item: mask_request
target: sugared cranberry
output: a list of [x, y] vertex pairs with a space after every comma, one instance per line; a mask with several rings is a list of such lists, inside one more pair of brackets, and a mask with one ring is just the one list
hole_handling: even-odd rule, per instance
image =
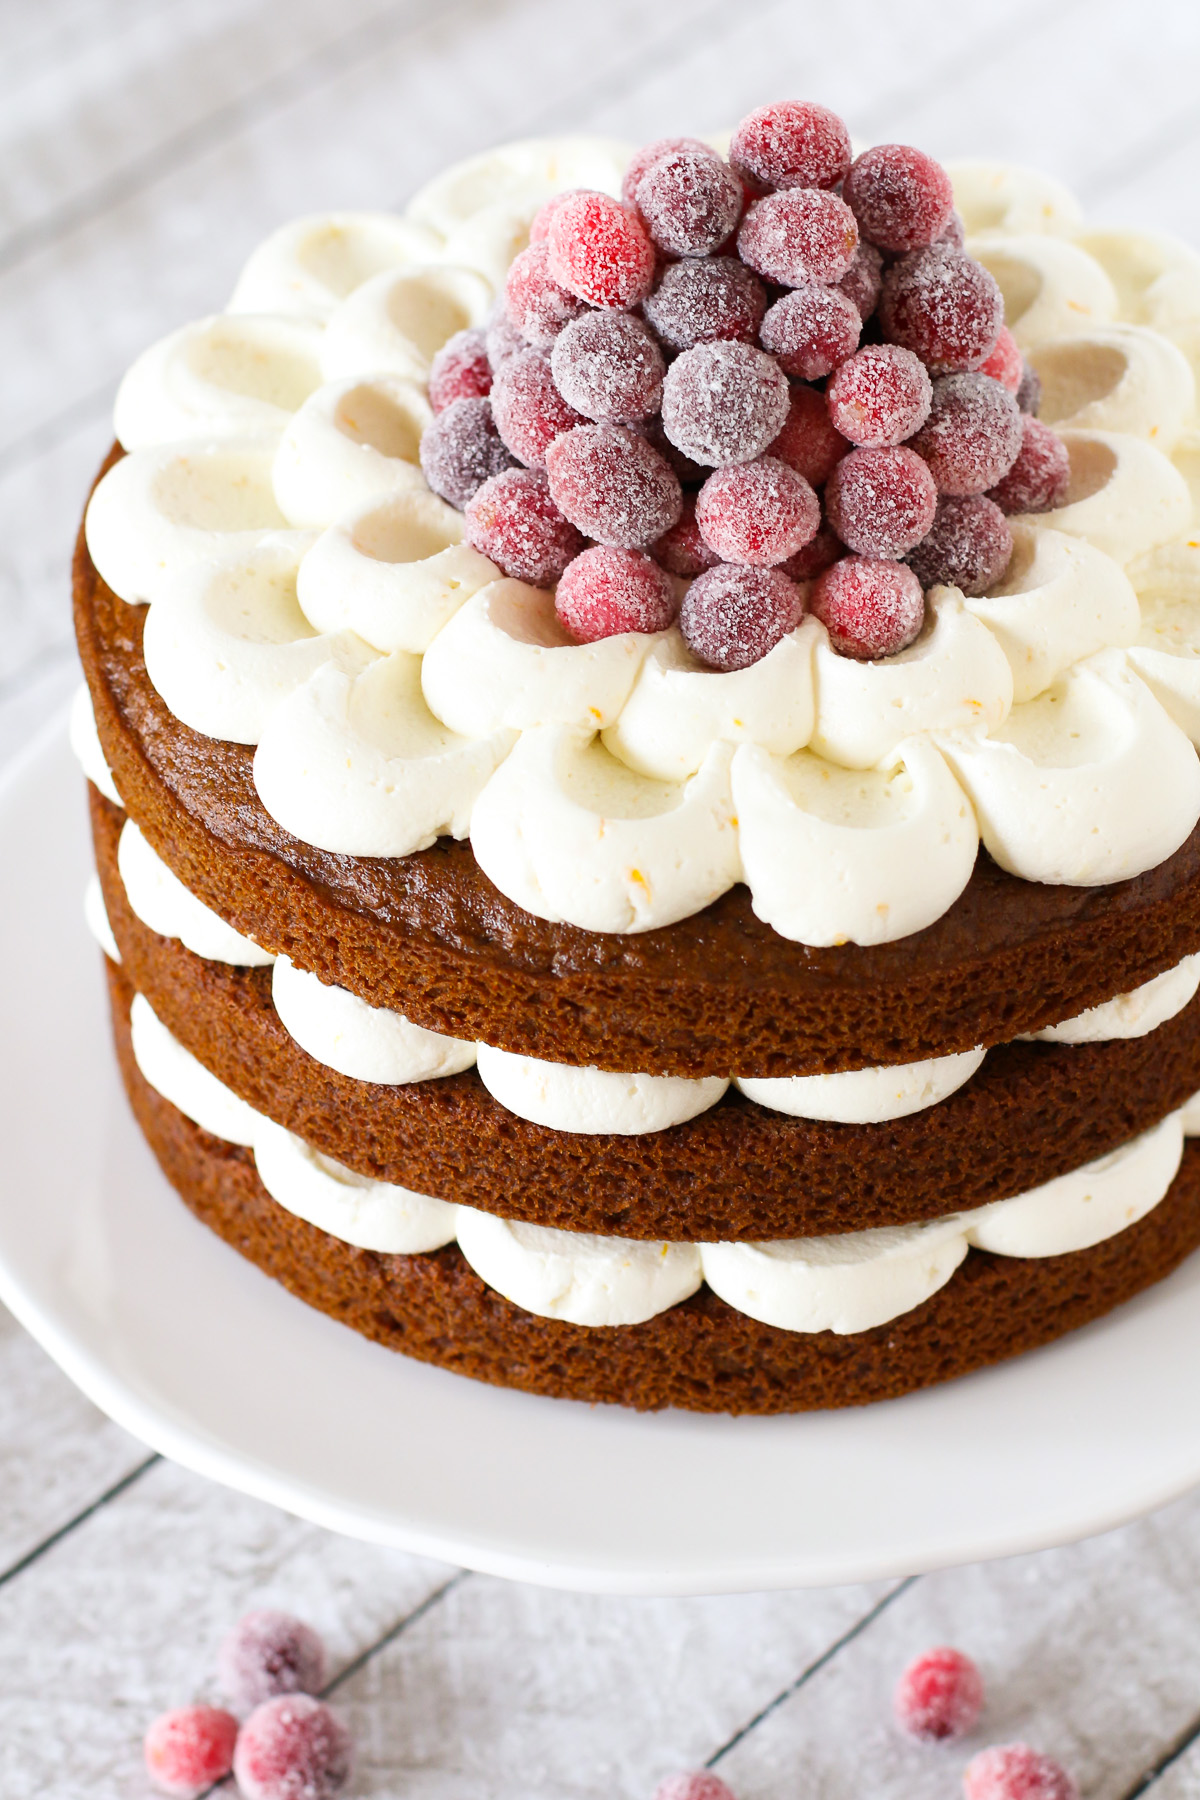
[[1011, 467], [1022, 445], [1022, 417], [1013, 395], [997, 381], [981, 373], [969, 371], [939, 378], [933, 385], [932, 401], [926, 421], [911, 439], [911, 446], [926, 460], [940, 493], [955, 496], [981, 493], [995, 486]]
[[143, 1748], [146, 1769], [154, 1785], [163, 1793], [184, 1800], [193, 1800], [231, 1771], [239, 1721], [229, 1712], [206, 1705], [193, 1705], [170, 1710], [154, 1720], [145, 1735]]
[[548, 236], [550, 223], [561, 202], [566, 198], [565, 192], [553, 195], [543, 203], [531, 222], [529, 230], [529, 240], [531, 244], [544, 244]]
[[1040, 408], [1041, 394], [1041, 385], [1040, 378], [1032, 366], [1025, 360], [1020, 383], [1016, 392], [1017, 402], [1021, 412], [1036, 416]]
[[825, 395], [811, 387], [795, 386], [790, 393], [788, 414], [781, 430], [768, 447], [766, 453], [787, 463], [815, 487], [823, 486], [836, 465], [850, 449], [850, 443], [832, 423]]
[[433, 359], [428, 385], [429, 400], [434, 412], [441, 412], [457, 399], [484, 398], [490, 393], [493, 376], [487, 350], [487, 338], [484, 330], [476, 328], [459, 331], [443, 345]]
[[668, 439], [693, 460], [713, 467], [748, 462], [763, 453], [782, 428], [788, 412], [790, 395], [787, 380], [777, 363], [765, 352], [746, 344], [722, 341], [700, 344], [682, 353], [668, 369], [663, 387], [662, 420]]
[[941, 237], [953, 210], [953, 194], [950, 178], [940, 164], [919, 150], [900, 144], [876, 145], [854, 160], [843, 185], [843, 196], [857, 218], [861, 235], [884, 251], [907, 252], [932, 244]]
[[505, 445], [526, 467], [544, 467], [548, 448], [558, 435], [583, 422], [583, 417], [562, 396], [555, 382], [549, 357], [542, 351], [528, 349], [502, 363], [496, 372], [490, 398], [496, 426]]
[[353, 1760], [350, 1736], [340, 1718], [323, 1702], [304, 1694], [278, 1696], [261, 1704], [247, 1719], [238, 1736], [232, 1768], [243, 1800], [332, 1800], [349, 1778]]
[[545, 243], [531, 244], [514, 259], [508, 270], [504, 294], [506, 310], [511, 321], [529, 344], [541, 348], [549, 348], [565, 325], [585, 311], [585, 303], [555, 281], [550, 273], [548, 250]]
[[952, 210], [946, 225], [936, 241], [939, 243], [961, 248], [965, 245], [965, 227], [961, 215], [956, 211]]
[[1051, 1758], [1022, 1743], [988, 1748], [973, 1758], [964, 1772], [963, 1789], [965, 1800], [1079, 1800], [1079, 1789], [1070, 1774]]
[[491, 315], [486, 330], [486, 344], [489, 363], [494, 375], [504, 361], [530, 347], [509, 318], [502, 298]]
[[1016, 457], [1001, 481], [989, 490], [988, 496], [1006, 513], [1039, 513], [1064, 505], [1070, 486], [1070, 462], [1066, 444], [1050, 427], [1028, 414], [1022, 413], [1022, 442]]
[[710, 152], [699, 153], [679, 149], [665, 155], [647, 168], [636, 189], [636, 205], [655, 244], [676, 256], [703, 256], [713, 251], [727, 239], [741, 216], [744, 200], [742, 185], [726, 164]]
[[812, 580], [846, 554], [845, 547], [826, 523], [822, 524], [811, 541], [778, 567], [793, 581], [802, 582]]
[[939, 1646], [916, 1658], [902, 1673], [894, 1694], [893, 1711], [898, 1724], [909, 1734], [925, 1742], [960, 1738], [974, 1729], [983, 1709], [984, 1693], [982, 1678], [975, 1662], [957, 1649]]
[[696, 658], [709, 666], [726, 672], [756, 663], [801, 622], [805, 603], [799, 587], [777, 569], [720, 564], [696, 577], [685, 595], [679, 621], [682, 634]]
[[221, 1689], [237, 1709], [244, 1712], [276, 1695], [295, 1692], [318, 1693], [326, 1681], [326, 1654], [322, 1640], [311, 1627], [299, 1619], [275, 1609], [259, 1609], [246, 1614], [225, 1637], [218, 1652], [217, 1673]]
[[862, 320], [852, 302], [834, 286], [807, 282], [776, 301], [766, 312], [759, 339], [788, 375], [811, 381], [819, 379], [838, 367], [858, 346]]
[[875, 660], [899, 652], [918, 637], [924, 620], [924, 595], [915, 573], [902, 562], [846, 555], [818, 577], [810, 595], [810, 610], [826, 626], [832, 646], [838, 653], [861, 661]]
[[840, 365], [827, 387], [826, 398], [830, 419], [843, 436], [856, 446], [876, 448], [900, 444], [922, 426], [928, 414], [933, 390], [929, 374], [918, 356], [896, 344], [866, 346]]
[[882, 288], [883, 257], [878, 249], [861, 238], [850, 266], [836, 285], [855, 306], [863, 321], [867, 320], [877, 307]]
[[829, 520], [835, 532], [851, 549], [866, 557], [893, 558], [905, 555], [926, 535], [933, 523], [937, 502], [937, 489], [927, 465], [913, 450], [903, 447], [854, 450], [836, 466], [825, 487], [825, 501]]
[[640, 551], [609, 546], [595, 546], [580, 553], [565, 570], [556, 588], [555, 609], [559, 620], [578, 642], [591, 642], [622, 633], [653, 633], [665, 630], [673, 623], [679, 608], [671, 577], [648, 555]]
[[718, 152], [701, 140], [690, 137], [675, 137], [655, 140], [635, 150], [628, 163], [622, 180], [621, 199], [627, 207], [635, 207], [637, 190], [643, 176], [653, 164], [668, 156], [681, 152], [708, 156], [719, 161]]
[[544, 472], [515, 468], [486, 481], [465, 509], [465, 534], [468, 542], [510, 576], [536, 586], [551, 586], [584, 547], [584, 539], [553, 502]]
[[997, 380], [1015, 397], [1019, 392], [1025, 368], [1024, 359], [1008, 327], [1002, 326], [993, 350], [980, 366], [978, 372]]
[[675, 472], [684, 487], [698, 488], [708, 476], [709, 468], [699, 464], [679, 450], [666, 436], [660, 417], [655, 416], [635, 428], [664, 458]]
[[752, 205], [738, 232], [738, 252], [744, 262], [769, 281], [792, 287], [811, 281], [835, 284], [850, 268], [859, 240], [857, 224], [849, 207], [836, 194], [812, 188], [793, 188], [761, 198]]
[[729, 154], [732, 166], [751, 186], [764, 190], [798, 188], [831, 188], [844, 177], [851, 163], [851, 141], [844, 122], [827, 108], [810, 102], [784, 101], [758, 108], [739, 123], [732, 136]]
[[461, 511], [485, 480], [513, 466], [515, 460], [497, 431], [490, 401], [486, 398], [463, 398], [450, 403], [424, 431], [420, 445], [420, 464], [430, 489]]
[[696, 519], [703, 537], [723, 562], [770, 568], [787, 560], [815, 536], [821, 521], [820, 505], [810, 483], [784, 462], [767, 456], [752, 463], [719, 468], [706, 482], [696, 501]]
[[626, 548], [643, 548], [662, 535], [681, 516], [682, 496], [679, 481], [671, 467], [645, 439], [626, 429], [609, 424], [582, 425], [556, 439], [547, 453], [547, 471], [551, 496], [563, 515], [588, 536], [603, 544]]
[[1002, 578], [1011, 558], [1013, 547], [1012, 533], [1001, 509], [983, 495], [942, 498], [931, 529], [906, 559], [926, 589], [939, 584], [956, 586], [966, 595], [983, 595]]
[[593, 420], [618, 423], [635, 423], [658, 412], [666, 363], [647, 325], [630, 313], [614, 311], [590, 311], [563, 329], [552, 350], [551, 365], [558, 391], [581, 415]]
[[696, 497], [690, 493], [684, 495], [680, 517], [672, 527], [650, 546], [650, 553], [661, 566], [672, 574], [682, 578], [691, 578], [716, 565], [721, 559], [704, 540], [696, 520]]
[[662, 341], [675, 349], [687, 349], [699, 343], [716, 340], [749, 341], [756, 339], [767, 305], [766, 290], [756, 276], [736, 258], [724, 257], [674, 263], [664, 270], [653, 292], [643, 301], [643, 313]]
[[640, 221], [616, 200], [602, 194], [579, 192], [566, 196], [551, 218], [547, 240], [550, 271], [556, 281], [594, 307], [630, 307], [649, 293], [655, 274], [655, 250]]
[[914, 351], [935, 373], [976, 368], [990, 354], [1003, 323], [1003, 299], [990, 272], [959, 249], [941, 245], [907, 254], [886, 271], [878, 314], [884, 337]]

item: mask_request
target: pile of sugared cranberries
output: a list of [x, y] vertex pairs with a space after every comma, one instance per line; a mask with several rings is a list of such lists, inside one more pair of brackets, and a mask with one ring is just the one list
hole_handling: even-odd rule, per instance
[[1065, 443], [1036, 418], [1038, 381], [1003, 322], [1003, 298], [990, 272], [967, 253], [946, 170], [915, 147], [880, 144], [854, 159], [845, 123], [816, 103], [785, 101], [752, 112], [734, 131], [727, 160], [697, 138], [659, 139], [633, 154], [618, 198], [583, 189], [553, 196], [536, 216], [488, 328], [460, 333], [435, 358], [429, 386], [435, 417], [422, 442], [422, 465], [431, 488], [466, 515], [466, 539], [512, 577], [558, 590], [558, 619], [580, 641], [678, 625], [697, 660], [714, 669], [740, 669], [763, 657], [811, 609], [838, 653], [866, 661], [898, 653], [922, 631], [926, 590], [944, 583], [980, 595], [1002, 581], [1013, 550], [1007, 515], [1053, 510], [1067, 500], [1070, 472]]

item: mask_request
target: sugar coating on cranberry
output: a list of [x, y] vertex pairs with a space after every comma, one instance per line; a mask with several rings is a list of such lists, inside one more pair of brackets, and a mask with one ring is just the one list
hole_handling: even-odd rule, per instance
[[926, 460], [940, 493], [957, 496], [981, 493], [995, 486], [1011, 467], [1022, 446], [1022, 415], [1012, 394], [999, 382], [977, 371], [967, 371], [936, 379], [927, 419], [911, 440], [911, 446]]
[[808, 281], [835, 283], [848, 271], [860, 240], [854, 213], [835, 193], [811, 188], [794, 188], [765, 196], [752, 204], [738, 232], [738, 252], [745, 263], [768, 280], [791, 288]]
[[1041, 385], [1040, 378], [1029, 363], [1025, 361], [1020, 382], [1016, 392], [1017, 404], [1023, 413], [1035, 415], [1039, 412], [1041, 396]]
[[683, 136], [657, 139], [635, 150], [628, 163], [622, 180], [621, 199], [626, 206], [635, 208], [637, 190], [643, 176], [654, 163], [679, 152], [686, 152], [719, 160], [719, 153], [703, 141], [696, 138]]
[[699, 344], [681, 354], [667, 371], [663, 389], [662, 421], [668, 439], [694, 461], [713, 467], [748, 462], [763, 453], [782, 428], [788, 412], [790, 396], [787, 380], [775, 360], [763, 351], [743, 343], [721, 341]]
[[496, 427], [505, 446], [528, 468], [544, 467], [548, 447], [559, 434], [583, 422], [583, 417], [564, 399], [555, 382], [549, 357], [544, 352], [530, 348], [508, 359], [497, 369], [490, 398]]
[[991, 352], [1003, 323], [1003, 300], [998, 286], [989, 271], [958, 248], [940, 245], [906, 255], [886, 270], [878, 314], [884, 337], [914, 351], [935, 373], [976, 368]]
[[988, 1748], [973, 1758], [964, 1772], [963, 1785], [965, 1800], [1079, 1800], [1079, 1790], [1072, 1776], [1055, 1760], [1022, 1743]]
[[893, 1713], [901, 1728], [921, 1741], [952, 1740], [969, 1734], [978, 1722], [984, 1703], [983, 1680], [975, 1663], [961, 1651], [951, 1647], [938, 1647], [921, 1654], [903, 1671], [893, 1695]]
[[860, 447], [878, 448], [900, 444], [923, 425], [932, 402], [933, 386], [927, 370], [917, 355], [894, 344], [866, 346], [839, 366], [825, 392], [830, 419], [847, 440]]
[[489, 398], [464, 398], [453, 401], [438, 414], [422, 435], [419, 453], [422, 470], [429, 487], [452, 506], [462, 510], [481, 485], [491, 477], [514, 465], [514, 457], [499, 436]]
[[577, 192], [566, 196], [551, 217], [547, 239], [550, 271], [556, 281], [594, 307], [630, 307], [651, 291], [656, 265], [654, 247], [637, 217], [613, 198], [597, 193]]
[[687, 591], [680, 612], [680, 629], [689, 647], [700, 662], [723, 671], [737, 670], [757, 662], [799, 624], [804, 611], [804, 598], [798, 586], [777, 569], [720, 564], [696, 577]]
[[843, 542], [864, 557], [890, 558], [903, 556], [925, 536], [933, 524], [937, 503], [937, 488], [927, 465], [912, 449], [901, 447], [855, 449], [836, 466], [825, 487], [825, 502], [830, 524]]
[[871, 147], [854, 161], [843, 184], [843, 196], [857, 218], [861, 235], [880, 249], [891, 252], [906, 252], [932, 244], [941, 237], [953, 210], [953, 194], [950, 178], [940, 164], [921, 151], [907, 145], [889, 144]]
[[753, 186], [768, 190], [795, 188], [831, 188], [844, 177], [851, 164], [851, 141], [845, 123], [826, 107], [810, 102], [782, 101], [759, 108], [741, 121], [732, 134], [729, 155], [734, 170]]
[[231, 1771], [239, 1721], [229, 1712], [206, 1705], [192, 1705], [171, 1710], [154, 1719], [144, 1737], [143, 1750], [146, 1769], [155, 1786], [165, 1794], [184, 1800], [193, 1800], [214, 1783], [222, 1779]]
[[465, 535], [471, 546], [497, 564], [509, 576], [536, 586], [550, 587], [584, 546], [584, 539], [553, 502], [544, 472], [514, 468], [484, 483], [468, 505], [465, 514]]
[[699, 343], [717, 340], [754, 341], [767, 308], [766, 290], [755, 274], [736, 258], [720, 257], [671, 264], [663, 271], [652, 293], [643, 301], [642, 312], [662, 341], [674, 349], [688, 349]]
[[585, 550], [568, 565], [556, 588], [555, 610], [561, 624], [578, 642], [591, 642], [624, 633], [653, 633], [666, 630], [674, 621], [680, 607], [668, 572], [642, 551], [599, 545]]
[[901, 562], [854, 556], [842, 557], [818, 577], [810, 594], [810, 610], [825, 625], [834, 651], [859, 661], [872, 661], [895, 654], [917, 639], [924, 621], [924, 597], [919, 580], [911, 569]]
[[779, 566], [782, 572], [796, 582], [810, 581], [846, 554], [845, 547], [828, 525], [823, 522], [814, 537], [803, 547]]
[[716, 565], [721, 559], [704, 540], [696, 520], [696, 495], [685, 492], [679, 520], [649, 547], [649, 554], [665, 569], [675, 576], [688, 579]]
[[457, 399], [486, 397], [490, 392], [493, 377], [488, 353], [486, 332], [478, 327], [456, 332], [433, 357], [428, 384], [429, 401], [434, 411], [441, 412]]
[[276, 1609], [257, 1609], [245, 1615], [225, 1636], [218, 1651], [217, 1674], [222, 1691], [239, 1711], [248, 1711], [266, 1699], [280, 1694], [296, 1692], [317, 1693], [325, 1685], [327, 1661], [324, 1644], [315, 1630], [301, 1620]]
[[775, 302], [765, 314], [759, 339], [788, 375], [811, 381], [824, 377], [851, 356], [858, 345], [862, 323], [854, 304], [836, 287], [806, 282]]
[[948, 497], [941, 499], [931, 529], [906, 559], [926, 589], [939, 584], [955, 586], [968, 596], [982, 595], [1002, 579], [1012, 557], [1013, 539], [1006, 517], [994, 502], [981, 494], [962, 497]]
[[966, 233], [963, 219], [957, 211], [952, 210], [946, 225], [936, 241], [942, 244], [946, 244], [960, 248], [964, 246]]
[[986, 359], [979, 366], [979, 372], [998, 381], [1015, 397], [1020, 389], [1025, 370], [1024, 360], [1012, 334], [1006, 326], [1002, 326], [994, 347]]
[[764, 456], [752, 463], [719, 468], [706, 482], [696, 499], [696, 520], [704, 540], [723, 562], [770, 568], [787, 560], [815, 536], [821, 521], [820, 503], [809, 482], [781, 460]]
[[504, 289], [505, 306], [509, 319], [529, 344], [542, 349], [551, 346], [564, 326], [585, 311], [585, 303], [554, 280], [550, 273], [548, 248], [544, 242], [530, 245], [516, 256], [509, 268]]
[[552, 372], [560, 394], [582, 415], [592, 420], [617, 423], [633, 423], [654, 415], [660, 406], [665, 365], [662, 354], [648, 327], [631, 313], [616, 311], [590, 311], [563, 329], [551, 353]]
[[788, 413], [780, 432], [768, 447], [767, 454], [785, 462], [817, 488], [822, 487], [838, 463], [851, 447], [849, 440], [833, 425], [825, 395], [812, 387], [794, 386], [790, 392]]
[[350, 1736], [341, 1719], [326, 1704], [304, 1693], [271, 1698], [254, 1710], [239, 1731], [232, 1768], [243, 1800], [332, 1800], [349, 1779], [353, 1760]]
[[675, 472], [684, 487], [698, 488], [707, 477], [709, 470], [691, 459], [670, 442], [663, 428], [661, 417], [655, 416], [635, 428], [664, 458]]
[[505, 361], [529, 348], [527, 341], [508, 317], [502, 298], [491, 315], [486, 330], [486, 344], [489, 363], [494, 374]]
[[549, 492], [562, 514], [583, 532], [600, 543], [625, 548], [642, 548], [656, 540], [678, 520], [683, 503], [679, 479], [668, 463], [643, 437], [615, 425], [584, 425], [556, 439], [547, 453]]
[[542, 204], [532, 221], [529, 230], [529, 239], [532, 244], [543, 243], [548, 239], [550, 224], [555, 214], [563, 202], [573, 193], [585, 192], [589, 190], [572, 189], [554, 194]]
[[1065, 504], [1070, 486], [1070, 462], [1066, 444], [1050, 427], [1028, 414], [1021, 413], [1022, 441], [1015, 459], [1002, 479], [989, 490], [989, 496], [1006, 514], [1037, 513], [1051, 510]]
[[879, 249], [861, 239], [849, 267], [836, 285], [855, 306], [864, 322], [875, 310], [882, 290], [883, 258]]
[[672, 151], [650, 165], [641, 178], [636, 189], [636, 205], [654, 243], [673, 256], [701, 256], [712, 252], [728, 238], [742, 214], [744, 199], [742, 186], [730, 168], [711, 152], [699, 153], [685, 149]]

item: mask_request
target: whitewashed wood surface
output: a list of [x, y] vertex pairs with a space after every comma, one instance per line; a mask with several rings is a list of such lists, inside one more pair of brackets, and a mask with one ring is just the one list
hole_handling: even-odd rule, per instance
[[[251, 1603], [295, 1609], [325, 1632], [361, 1754], [356, 1794], [434, 1800], [638, 1800], [669, 1769], [712, 1763], [744, 1800], [928, 1800], [956, 1794], [962, 1761], [984, 1742], [1025, 1737], [1073, 1767], [1089, 1800], [1200, 1796], [1200, 1498], [1081, 1546], [897, 1584], [709, 1600], [617, 1600], [539, 1592], [336, 1538], [156, 1459], [87, 1404], [10, 1319], [0, 1320], [0, 1800], [135, 1800], [149, 1792], [140, 1767], [139, 1734], [157, 1709], [208, 1694], [213, 1647], [227, 1625]], [[941, 155], [990, 154], [1038, 163], [1070, 181], [1099, 218], [1157, 224], [1200, 242], [1200, 7], [1192, 0], [971, 0], [349, 0], [0, 0], [0, 767], [60, 704], [76, 678], [69, 636], [66, 566], [85, 484], [110, 439], [109, 410], [119, 373], [150, 339], [222, 303], [246, 254], [273, 225], [302, 210], [395, 204], [444, 163], [507, 137], [576, 128], [639, 138], [718, 127], [769, 97], [802, 92], [838, 107], [862, 139], [905, 138]], [[887, 1721], [887, 1693], [907, 1657], [934, 1641], [961, 1643], [984, 1665], [991, 1698], [984, 1731], [960, 1750], [933, 1753], [901, 1743]]]

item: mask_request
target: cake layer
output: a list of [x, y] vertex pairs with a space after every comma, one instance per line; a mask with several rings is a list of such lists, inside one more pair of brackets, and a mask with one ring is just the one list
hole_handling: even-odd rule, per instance
[[1095, 1044], [1009, 1044], [992, 1051], [970, 1083], [926, 1111], [882, 1125], [835, 1125], [772, 1113], [731, 1090], [715, 1108], [680, 1126], [640, 1137], [565, 1134], [515, 1117], [492, 1098], [473, 1069], [435, 1080], [390, 1086], [353, 1080], [315, 1061], [287, 1034], [272, 1003], [270, 971], [209, 962], [143, 926], [129, 908], [115, 858], [122, 813], [94, 791], [91, 799], [97, 864], [124, 971], [174, 1036], [239, 1097], [325, 1154], [362, 1174], [529, 1223], [643, 1239], [760, 1239], [852, 1231], [968, 1211], [1024, 1191], [1103, 1156], [1156, 1123], [1200, 1090], [1200, 999], [1146, 1037]]
[[203, 737], [174, 719], [148, 681], [140, 649], [144, 610], [122, 604], [97, 576], [80, 537], [74, 572], [77, 632], [103, 749], [130, 814], [186, 885], [239, 931], [375, 1005], [396, 1008], [429, 1029], [547, 1060], [663, 1074], [778, 1077], [918, 1060], [997, 1043], [1072, 1016], [1149, 980], [1200, 948], [1200, 831], [1157, 869], [1110, 887], [1081, 888], [1025, 882], [1005, 874], [982, 852], [962, 898], [932, 926], [893, 944], [814, 949], [783, 939], [753, 915], [747, 889], [736, 886], [705, 911], [665, 929], [630, 937], [588, 932], [539, 920], [501, 896], [479, 869], [468, 845], [447, 840], [402, 859], [350, 857], [314, 850], [283, 830], [266, 812], [254, 788], [250, 748]]
[[353, 1248], [288, 1213], [270, 1198], [259, 1181], [251, 1153], [203, 1132], [147, 1085], [133, 1061], [129, 1032], [130, 985], [121, 970], [110, 966], [115, 1035], [124, 1082], [138, 1120], [166, 1175], [198, 1218], [302, 1300], [386, 1346], [465, 1375], [541, 1394], [654, 1409], [670, 1406], [708, 1412], [775, 1413], [860, 1404], [913, 1391], [1021, 1353], [1095, 1319], [1169, 1273], [1200, 1241], [1200, 1145], [1191, 1144], [1167, 1197], [1137, 1224], [1090, 1250], [1028, 1261], [973, 1251], [944, 1287], [915, 1311], [872, 1330], [848, 1336], [788, 1332], [748, 1319], [705, 1289], [641, 1325], [591, 1329], [529, 1315], [488, 1289], [454, 1247], [420, 1255], [387, 1255]]

